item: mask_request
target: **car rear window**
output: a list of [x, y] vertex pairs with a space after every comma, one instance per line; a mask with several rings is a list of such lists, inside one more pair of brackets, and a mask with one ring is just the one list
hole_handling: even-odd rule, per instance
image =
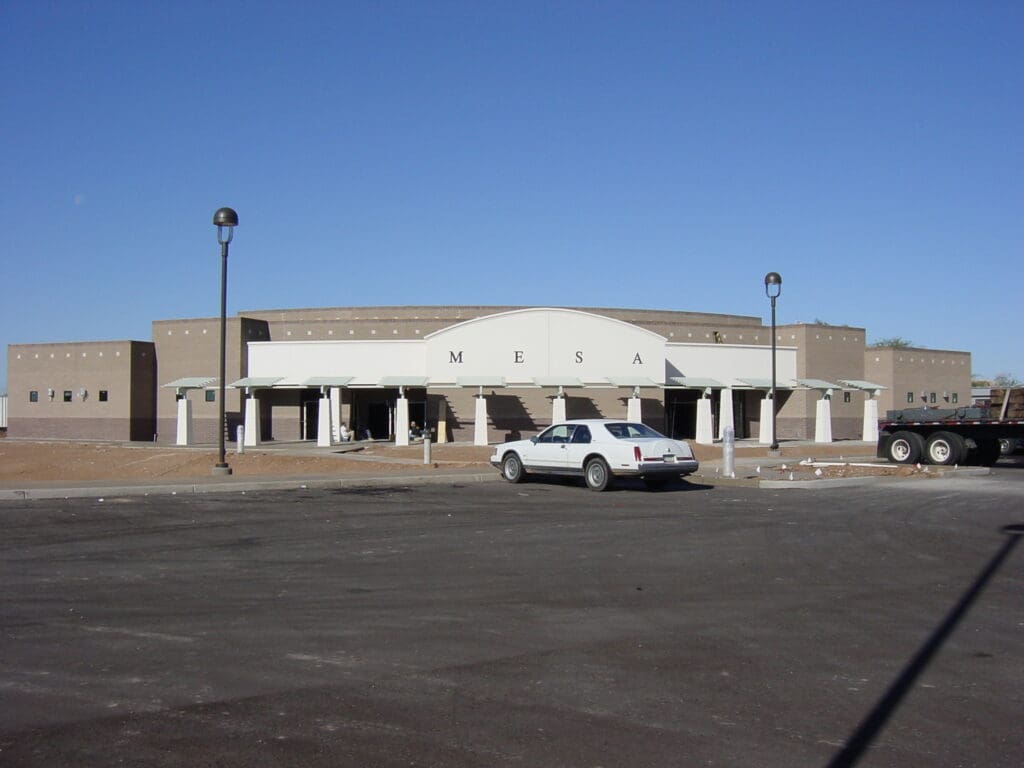
[[614, 437], [620, 439], [643, 438], [654, 438], [663, 437], [661, 434], [643, 424], [637, 423], [610, 423], [605, 425], [608, 432]]

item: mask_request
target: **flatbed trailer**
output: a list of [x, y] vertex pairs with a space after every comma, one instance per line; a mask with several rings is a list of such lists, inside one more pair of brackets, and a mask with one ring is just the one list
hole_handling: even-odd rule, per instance
[[1000, 416], [993, 417], [989, 409], [972, 407], [952, 409], [913, 408], [887, 412], [886, 418], [879, 421], [879, 436], [877, 446], [877, 455], [892, 462], [905, 464], [972, 465], [993, 466], [1009, 446], [1011, 451], [1024, 437], [1024, 418], [1007, 418], [1005, 405], [1010, 400], [1007, 391]]

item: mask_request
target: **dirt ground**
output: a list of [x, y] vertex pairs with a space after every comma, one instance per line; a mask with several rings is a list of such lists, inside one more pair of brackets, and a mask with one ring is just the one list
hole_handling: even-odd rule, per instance
[[[142, 481], [209, 477], [217, 458], [216, 450], [167, 446], [149, 446], [78, 443], [33, 442], [5, 439], [0, 441], [0, 486], [30, 482], [119, 480]], [[229, 450], [226, 457], [234, 475], [271, 477], [333, 475], [360, 475], [393, 472], [399, 467], [403, 473], [438, 471], [443, 468], [487, 466], [490, 449], [465, 446], [437, 446], [432, 452], [432, 465], [422, 465], [422, 447], [405, 457], [392, 447], [381, 446], [350, 454], [292, 455], [277, 451], [249, 449], [242, 455]]]
[[[206, 447], [190, 448], [136, 444], [72, 443], [8, 439], [0, 439], [0, 487], [39, 482], [86, 481], [158, 481], [171, 479], [208, 478], [216, 461], [216, 451]], [[355, 452], [297, 447], [247, 450], [239, 455], [229, 446], [227, 459], [234, 475], [270, 477], [367, 475], [400, 471], [404, 474], [429, 473], [455, 469], [488, 469], [492, 448], [457, 444], [433, 445], [431, 465], [422, 464], [423, 448], [421, 443], [399, 448], [387, 443], [372, 443]], [[772, 471], [805, 475], [815, 470], [798, 467], [797, 461], [811, 457], [819, 459], [870, 453], [864, 446], [838, 443], [826, 446], [783, 446], [782, 457], [793, 457], [792, 469]], [[721, 458], [721, 447], [693, 445], [697, 458], [704, 462]], [[737, 447], [737, 456], [768, 456], [765, 447]], [[867, 470], [827, 468], [823, 474], [829, 477], [850, 476]], [[890, 468], [886, 471], [910, 471], [906, 468]]]

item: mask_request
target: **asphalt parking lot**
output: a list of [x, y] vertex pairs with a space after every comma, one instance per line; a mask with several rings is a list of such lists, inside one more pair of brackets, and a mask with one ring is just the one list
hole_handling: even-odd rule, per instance
[[595, 495], [567, 482], [318, 490], [213, 496], [81, 499], [0, 503], [2, 599], [0, 649], [0, 764], [7, 766], [787, 766], [828, 766], [872, 712], [989, 565], [991, 576], [901, 698], [856, 764], [866, 766], [1018, 766], [1024, 759], [1024, 550], [1002, 528], [1024, 522], [1024, 469], [1010, 467], [988, 477], [802, 491], [685, 485], [658, 494], [629, 489]]

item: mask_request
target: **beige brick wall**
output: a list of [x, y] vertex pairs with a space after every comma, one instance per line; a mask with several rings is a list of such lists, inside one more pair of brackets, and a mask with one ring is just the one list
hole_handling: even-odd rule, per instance
[[[865, 352], [865, 375], [868, 380], [890, 385], [891, 389], [882, 392], [879, 398], [879, 415], [884, 418], [886, 411], [917, 407], [948, 408], [970, 406], [971, 356], [968, 352], [936, 350], [917, 348], [868, 348]], [[908, 393], [912, 396], [913, 402], [907, 402]]]
[[[8, 347], [9, 395], [9, 435], [13, 437], [48, 437], [76, 439], [152, 440], [154, 427], [154, 409], [155, 351], [151, 342], [133, 341], [110, 341], [12, 345]], [[30, 392], [37, 392], [37, 402], [30, 401]], [[101, 400], [101, 392], [106, 392], [106, 400]]]
[[[173, 442], [176, 438], [177, 408], [175, 390], [163, 386], [178, 379], [193, 377], [210, 377], [216, 379], [219, 373], [220, 327], [219, 318], [154, 321], [153, 336], [159, 368], [157, 395], [157, 425], [160, 442]], [[226, 385], [246, 376], [246, 342], [251, 341], [266, 341], [270, 337], [266, 322], [233, 316], [226, 321]], [[194, 438], [197, 443], [217, 443], [218, 404], [215, 399], [207, 402], [204, 391], [190, 391], [188, 397], [192, 403]], [[237, 426], [242, 420], [242, 394], [230, 388], [226, 390], [225, 407], [228, 441], [234, 441]]]

